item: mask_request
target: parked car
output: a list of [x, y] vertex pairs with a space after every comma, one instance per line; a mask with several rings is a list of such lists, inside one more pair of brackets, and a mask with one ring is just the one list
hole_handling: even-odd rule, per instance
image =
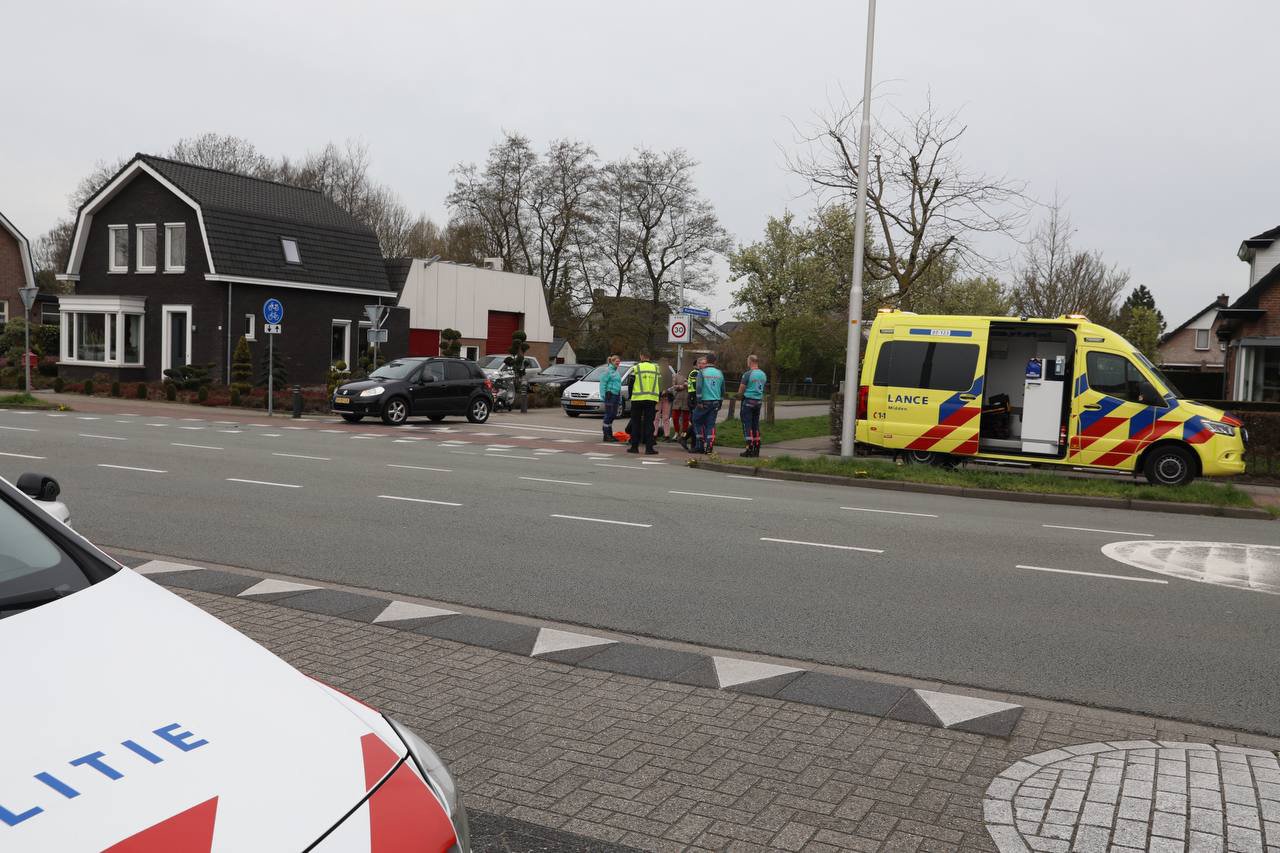
[[[566, 414], [571, 417], [578, 417], [583, 414], [604, 415], [604, 405], [600, 395], [600, 380], [608, 365], [602, 365], [595, 368], [587, 375], [564, 390], [561, 399], [561, 405]], [[619, 366], [623, 378], [622, 400], [618, 415], [626, 415], [629, 411], [629, 392], [625, 383], [636, 361], [622, 361]]]
[[[483, 357], [477, 362], [488, 378], [492, 379], [503, 373], [509, 374], [513, 372], [506, 366], [505, 362], [510, 356], [506, 354], [492, 354]], [[533, 357], [525, 356], [525, 374], [527, 379], [541, 372], [541, 366], [537, 359]]]
[[7, 653], [0, 735], [4, 764], [1, 818], [6, 850], [54, 852], [92, 850], [312, 850], [318, 853], [378, 849], [378, 839], [398, 839], [385, 849], [469, 851], [469, 831], [457, 784], [434, 751], [402, 724], [300, 672], [225, 623], [109, 557], [0, 478], [0, 642]]
[[367, 416], [378, 415], [387, 425], [401, 425], [411, 416], [425, 416], [437, 422], [450, 415], [465, 415], [471, 423], [485, 423], [493, 408], [493, 384], [475, 362], [458, 358], [399, 358], [373, 370], [368, 379], [344, 383], [335, 390], [331, 408], [349, 422], [355, 423]]
[[556, 364], [548, 367], [526, 380], [531, 389], [540, 387], [544, 387], [549, 391], [559, 394], [568, 386], [588, 375], [593, 369], [591, 365], [573, 364]]

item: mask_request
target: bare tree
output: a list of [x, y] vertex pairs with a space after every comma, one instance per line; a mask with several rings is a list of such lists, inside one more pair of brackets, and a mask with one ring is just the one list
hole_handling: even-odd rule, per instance
[[1055, 317], [1071, 313], [1080, 313], [1103, 325], [1113, 325], [1118, 313], [1118, 300], [1130, 280], [1128, 272], [1106, 264], [1100, 253], [1077, 250], [1072, 245], [1073, 228], [1056, 197], [1049, 207], [1047, 216], [1036, 229], [1015, 272], [1015, 283], [1012, 296], [1014, 306], [1020, 314], [1028, 316]]
[[456, 217], [482, 225], [490, 255], [501, 259], [506, 269], [533, 275], [534, 266], [529, 232], [528, 197], [536, 178], [537, 154], [533, 150], [527, 137], [509, 132], [502, 140], [491, 148], [483, 170], [472, 164], [460, 164], [453, 169], [455, 184], [446, 201]]
[[585, 143], [567, 140], [558, 140], [551, 143], [544, 158], [536, 167], [529, 200], [530, 214], [536, 226], [536, 250], [534, 273], [540, 277], [545, 297], [555, 323], [562, 326], [572, 317], [575, 260], [573, 255], [590, 223], [598, 166], [594, 149]]
[[[1025, 224], [1025, 184], [968, 170], [961, 161], [959, 147], [967, 128], [959, 120], [958, 113], [941, 113], [927, 100], [923, 111], [913, 116], [897, 110], [892, 126], [878, 124], [872, 136], [868, 174], [868, 212], [879, 246], [873, 251], [869, 242], [865, 260], [875, 278], [894, 279], [897, 291], [890, 296], [900, 301], [932, 266], [950, 255], [962, 266], [974, 269], [989, 267], [990, 262], [977, 243], [986, 234], [1013, 234]], [[802, 138], [803, 152], [788, 158], [791, 170], [806, 179], [819, 197], [847, 199], [855, 195], [858, 181], [860, 106], [845, 102], [820, 119]]]
[[196, 136], [180, 139], [169, 151], [170, 158], [194, 165], [251, 176], [273, 178], [278, 174], [278, 164], [258, 151], [252, 142], [240, 137], [212, 132], [206, 132]]
[[585, 227], [576, 233], [575, 259], [586, 291], [592, 295], [598, 290], [613, 298], [622, 297], [631, 283], [639, 248], [638, 232], [631, 215], [637, 188], [634, 163], [628, 157], [607, 164], [598, 171], [590, 200], [591, 204]]

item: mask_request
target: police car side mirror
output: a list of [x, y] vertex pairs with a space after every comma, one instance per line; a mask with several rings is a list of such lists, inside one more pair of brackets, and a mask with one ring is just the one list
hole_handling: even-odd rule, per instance
[[60, 487], [57, 481], [49, 476], [31, 472], [27, 472], [19, 476], [16, 485], [19, 490], [36, 500], [51, 502], [56, 500], [60, 494]]

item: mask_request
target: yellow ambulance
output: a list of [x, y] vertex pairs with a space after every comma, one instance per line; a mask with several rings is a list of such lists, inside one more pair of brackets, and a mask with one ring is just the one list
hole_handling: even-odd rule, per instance
[[862, 445], [899, 455], [913, 463], [949, 465], [968, 458], [1125, 471], [1141, 471], [1153, 484], [1182, 485], [1199, 476], [1222, 476], [1243, 473], [1245, 434], [1241, 422], [1223, 411], [1182, 398], [1161, 372], [1121, 336], [1076, 314], [1052, 319], [967, 316], [930, 316], [885, 309], [876, 316], [867, 339], [857, 403], [856, 440]]

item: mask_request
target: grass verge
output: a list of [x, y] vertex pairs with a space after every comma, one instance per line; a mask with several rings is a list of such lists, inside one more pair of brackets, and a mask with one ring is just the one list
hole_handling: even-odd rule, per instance
[[[778, 418], [773, 425], [761, 422], [762, 443], [766, 446], [773, 443], [796, 439], [830, 435], [830, 420], [827, 414], [789, 419]], [[718, 423], [716, 429], [716, 446], [744, 448], [741, 420], [734, 418]]]
[[5, 395], [0, 395], [0, 408], [28, 409], [37, 410], [55, 410], [60, 408], [58, 404], [48, 402], [27, 393], [19, 393]]
[[798, 458], [783, 456], [754, 460], [726, 459], [722, 461], [771, 469], [873, 479], [915, 482], [1012, 492], [1092, 496], [1177, 503], [1199, 503], [1220, 506], [1253, 508], [1255, 504], [1250, 495], [1232, 485], [1199, 480], [1182, 487], [1160, 487], [1107, 478], [1076, 478], [1041, 472], [1015, 473], [964, 468], [952, 470], [927, 466], [906, 465], [900, 466], [886, 460], [861, 458], [845, 459], [834, 457]]

